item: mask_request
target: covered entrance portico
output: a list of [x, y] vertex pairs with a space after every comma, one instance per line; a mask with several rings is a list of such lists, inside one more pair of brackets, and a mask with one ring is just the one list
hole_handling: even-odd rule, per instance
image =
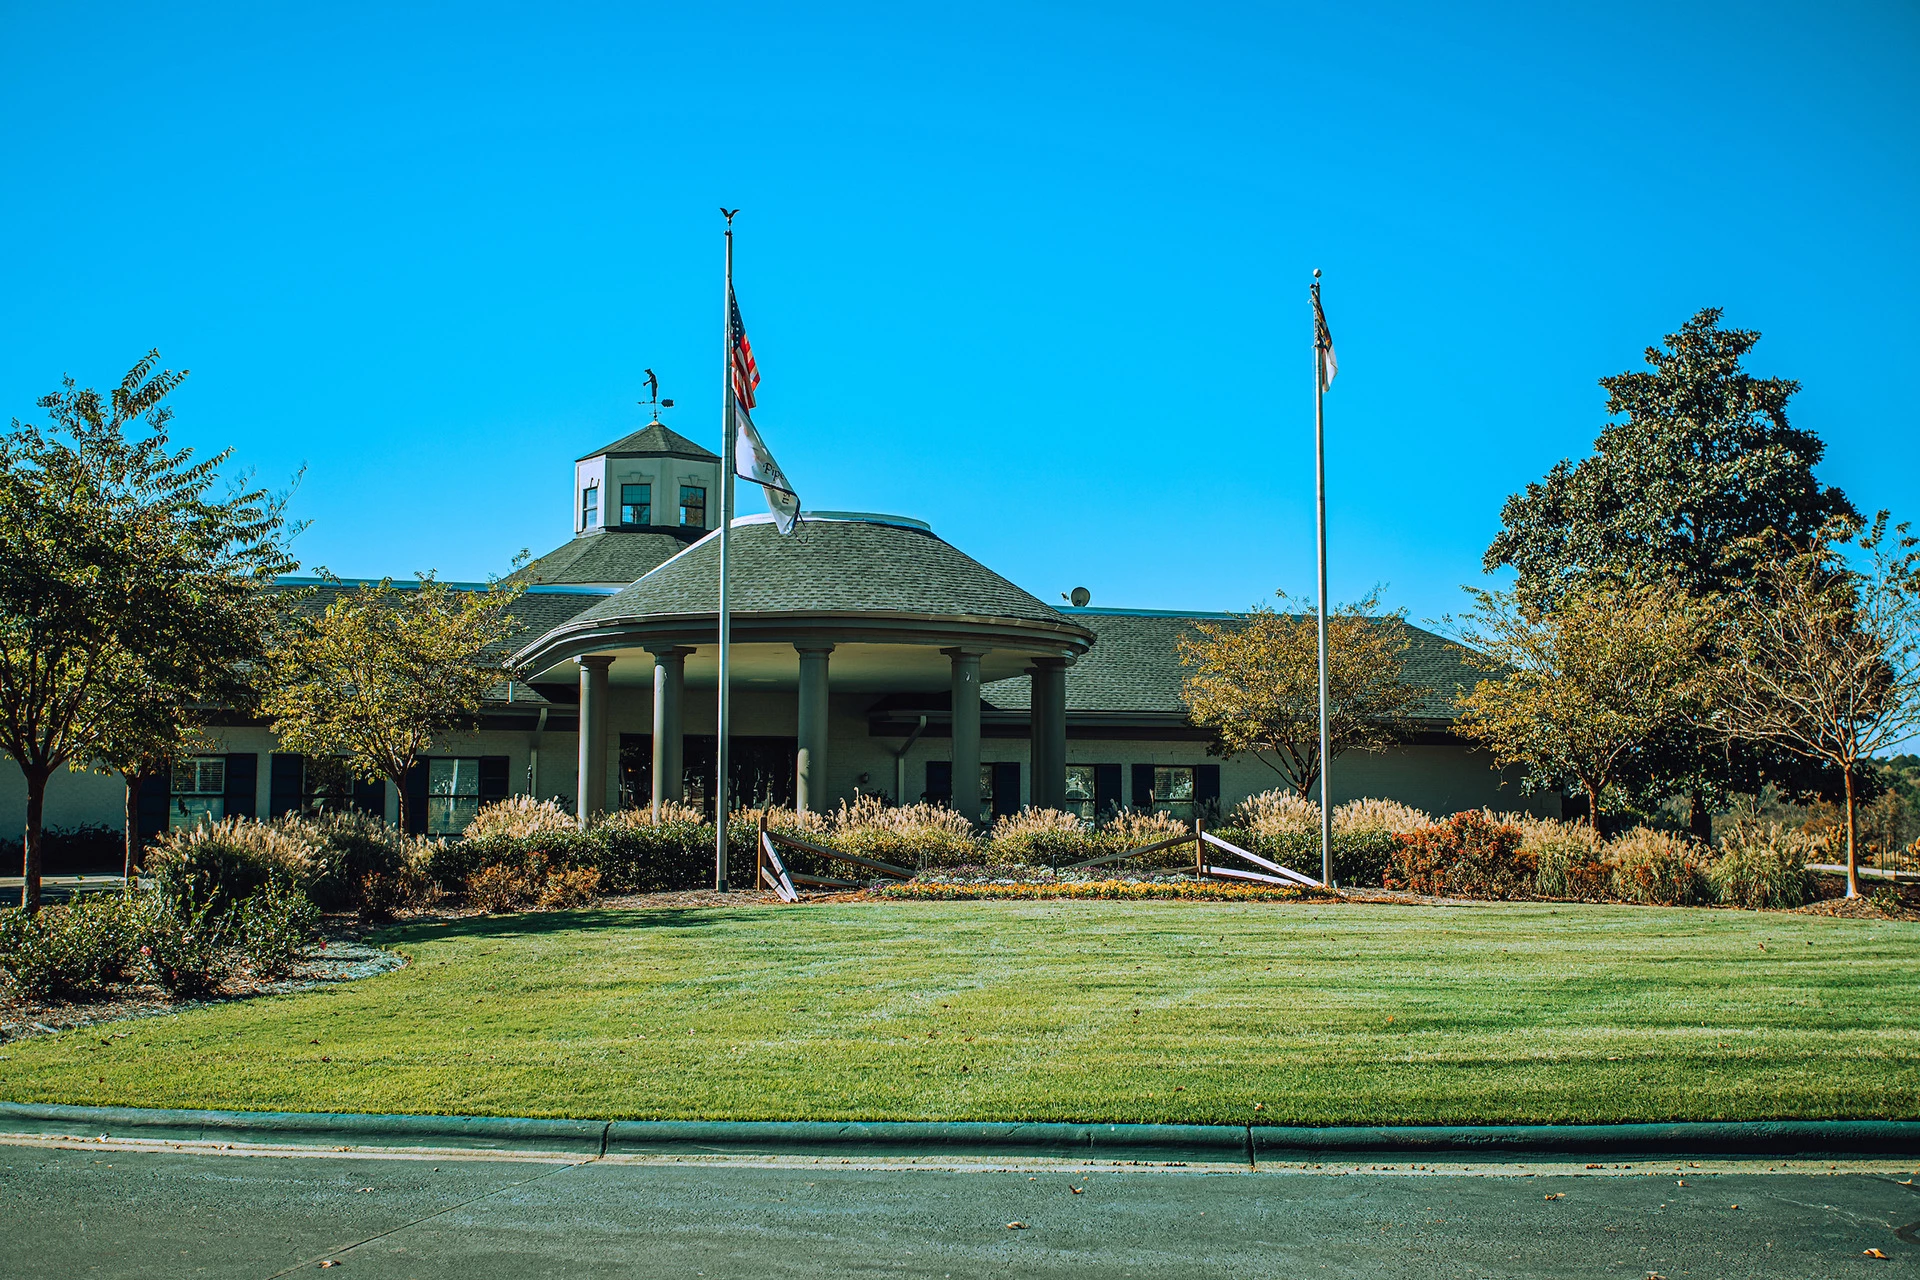
[[[836, 755], [873, 760], [876, 743], [849, 741], [866, 706], [893, 695], [916, 695], [931, 706], [945, 693], [945, 724], [955, 809], [981, 820], [981, 684], [1030, 674], [1030, 803], [1063, 808], [1066, 789], [1066, 667], [1091, 646], [1091, 632], [942, 542], [921, 522], [886, 516], [808, 513], [793, 536], [781, 537], [764, 516], [734, 522], [730, 661], [735, 710], [732, 731], [743, 737], [791, 737], [794, 807], [819, 811], [856, 792], [893, 792], [896, 802], [913, 797], [875, 780], [876, 769], [842, 768]], [[546, 636], [521, 655], [536, 685], [578, 679], [580, 708], [578, 812], [582, 822], [608, 809], [609, 747], [620, 739], [616, 702], [648, 704], [650, 803], [684, 800], [690, 717], [708, 732], [717, 672], [717, 532]]]

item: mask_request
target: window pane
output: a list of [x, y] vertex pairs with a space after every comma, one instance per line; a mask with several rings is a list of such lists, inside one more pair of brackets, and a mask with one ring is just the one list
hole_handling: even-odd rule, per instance
[[447, 797], [433, 796], [428, 800], [427, 824], [429, 834], [460, 835], [478, 812], [479, 805], [476, 797]]
[[169, 825], [175, 829], [198, 827], [220, 820], [224, 815], [224, 802], [219, 796], [177, 796], [174, 801], [174, 812]]
[[705, 526], [705, 515], [706, 491], [703, 487], [682, 485], [680, 489], [680, 525], [685, 526]]
[[1154, 799], [1159, 800], [1170, 800], [1191, 801], [1193, 797], [1193, 770], [1189, 767], [1155, 768], [1154, 775]]
[[1066, 811], [1087, 819], [1095, 819], [1095, 768], [1090, 765], [1068, 765], [1066, 772]]
[[428, 791], [430, 796], [437, 797], [452, 796], [456, 794], [457, 772], [459, 761], [455, 759], [432, 759], [427, 762], [428, 766]]
[[224, 791], [224, 779], [225, 759], [220, 757], [204, 758], [187, 759], [173, 774], [172, 792], [176, 795], [221, 795]]
[[582, 527], [594, 527], [598, 522], [598, 491], [597, 486], [591, 486], [584, 489], [582, 493]]
[[642, 525], [651, 523], [650, 504], [650, 484], [622, 484], [622, 524], [638, 524]]

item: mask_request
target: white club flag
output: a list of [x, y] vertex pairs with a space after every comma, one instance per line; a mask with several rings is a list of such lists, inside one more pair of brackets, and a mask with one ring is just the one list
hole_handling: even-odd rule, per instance
[[744, 407], [736, 403], [734, 410], [735, 424], [733, 470], [736, 475], [761, 485], [776, 524], [782, 534], [791, 534], [800, 513], [800, 502], [790, 483], [764, 443]]

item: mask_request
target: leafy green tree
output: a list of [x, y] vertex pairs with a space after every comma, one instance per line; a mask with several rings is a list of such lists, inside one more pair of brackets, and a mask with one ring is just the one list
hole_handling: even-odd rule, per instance
[[447, 732], [475, 727], [487, 694], [519, 675], [505, 646], [522, 629], [511, 612], [524, 588], [495, 582], [483, 591], [460, 591], [423, 574], [414, 588], [397, 588], [391, 580], [338, 592], [322, 612], [306, 614], [288, 629], [274, 657], [272, 679], [263, 701], [274, 731], [288, 749], [315, 757], [338, 756], [356, 778], [390, 782], [399, 798], [402, 828], [411, 820], [405, 780], [417, 761]]
[[1551, 605], [1516, 592], [1471, 591], [1477, 603], [1459, 629], [1459, 637], [1493, 674], [1459, 698], [1458, 732], [1487, 746], [1500, 766], [1524, 768], [1523, 786], [1530, 791], [1579, 791], [1587, 800], [1589, 821], [1597, 831], [1606, 796], [1634, 757], [1662, 732], [1691, 722], [1707, 705], [1706, 667], [1714, 624], [1710, 609], [1661, 587], [1611, 584], [1595, 580], [1567, 586]]
[[[1847, 846], [1848, 897], [1858, 896], [1858, 811], [1860, 785], [1876, 754], [1893, 748], [1920, 730], [1920, 546], [1905, 524], [1889, 530], [1889, 515], [1882, 511], [1871, 524], [1847, 522], [1809, 548], [1762, 564], [1758, 573], [1763, 589], [1746, 595], [1737, 609], [1726, 656], [1714, 669], [1715, 704], [1711, 720], [1728, 736], [1773, 746], [1831, 766], [1843, 777]], [[1844, 551], [1848, 542], [1856, 545], [1858, 560]]]
[[230, 450], [196, 461], [191, 450], [171, 446], [165, 398], [187, 374], [156, 369], [159, 353], [149, 352], [106, 397], [67, 378], [61, 390], [38, 401], [50, 420], [45, 428], [15, 420], [0, 441], [0, 747], [19, 764], [27, 784], [23, 906], [39, 907], [45, 792], [55, 771], [91, 768], [114, 742], [131, 740], [130, 718], [147, 717], [155, 706], [217, 702], [229, 693], [236, 673], [260, 659], [277, 610], [272, 579], [295, 566], [286, 549], [284, 500], [241, 483], [214, 493]]
[[1753, 578], [1755, 538], [1770, 534], [1800, 548], [1810, 546], [1830, 520], [1857, 515], [1842, 491], [1820, 483], [1812, 473], [1825, 448], [1816, 435], [1790, 425], [1786, 406], [1800, 384], [1786, 379], [1753, 377], [1741, 365], [1761, 334], [1720, 327], [1721, 310], [1708, 307], [1645, 354], [1650, 371], [1630, 371], [1602, 379], [1610, 418], [1595, 441], [1594, 454], [1573, 466], [1565, 460], [1503, 505], [1501, 530], [1484, 555], [1485, 570], [1513, 567], [1521, 595], [1549, 597], [1593, 572], [1646, 579], [1665, 578], [1696, 598], [1739, 589]]
[[[1247, 753], [1272, 769], [1302, 797], [1309, 796], [1321, 770], [1318, 727], [1318, 649], [1316, 616], [1311, 612], [1286, 613], [1262, 607], [1229, 623], [1199, 623], [1178, 641], [1179, 658], [1189, 670], [1181, 690], [1192, 722], [1215, 732], [1219, 752], [1229, 759]], [[1379, 614], [1378, 591], [1329, 615], [1329, 747], [1335, 758], [1349, 749], [1377, 753], [1392, 744], [1429, 691], [1407, 679], [1405, 658], [1411, 645], [1402, 610]]]

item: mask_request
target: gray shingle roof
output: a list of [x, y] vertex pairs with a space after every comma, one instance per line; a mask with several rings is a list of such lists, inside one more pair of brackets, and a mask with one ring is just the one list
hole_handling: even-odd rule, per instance
[[[730, 546], [731, 608], [740, 613], [816, 612], [861, 612], [994, 617], [1077, 627], [1076, 623], [924, 529], [875, 519], [803, 518], [793, 535], [783, 537], [770, 522], [755, 519], [735, 525]], [[716, 608], [718, 537], [711, 535], [623, 590], [577, 616], [581, 622], [645, 616], [713, 614]]]
[[579, 460], [610, 454], [668, 454], [708, 461], [717, 461], [719, 456], [655, 421], [611, 444], [583, 455]]
[[[507, 647], [514, 647], [559, 626], [606, 597], [598, 594], [530, 591], [522, 594], [513, 606], [512, 615], [520, 629], [507, 641]], [[340, 596], [358, 590], [362, 582], [348, 581], [336, 586], [299, 583], [311, 593], [300, 605], [301, 611], [319, 613]], [[410, 581], [398, 580], [394, 586], [404, 589], [412, 585]], [[464, 589], [476, 589], [470, 584], [461, 584]]]
[[506, 576], [508, 583], [628, 585], [682, 550], [703, 533], [697, 529], [682, 531], [669, 527], [657, 529], [610, 528], [579, 536]]
[[[1066, 693], [1069, 712], [1185, 714], [1179, 691], [1186, 672], [1177, 655], [1176, 640], [1199, 622], [1232, 622], [1231, 615], [1172, 615], [1149, 612], [1130, 613], [1064, 609], [1066, 616], [1095, 632], [1095, 645], [1067, 671]], [[1448, 721], [1455, 719], [1453, 700], [1459, 689], [1468, 688], [1485, 676], [1460, 645], [1424, 629], [1408, 625], [1407, 677], [1431, 690], [1417, 714], [1424, 718]], [[1027, 709], [1030, 701], [1030, 679], [1019, 677], [983, 685], [983, 698], [993, 707], [1011, 711]]]

